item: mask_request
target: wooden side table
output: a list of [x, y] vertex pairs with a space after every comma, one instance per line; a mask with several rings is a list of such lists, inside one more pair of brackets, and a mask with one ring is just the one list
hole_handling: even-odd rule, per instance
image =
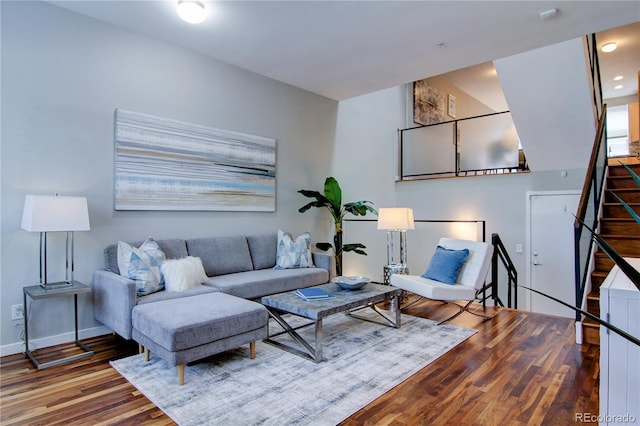
[[[78, 333], [78, 294], [89, 293], [92, 291], [91, 287], [76, 281], [72, 281], [71, 286], [46, 289], [39, 285], [23, 287], [23, 306], [25, 329], [25, 354], [35, 366], [39, 370], [91, 356], [94, 352], [86, 345], [79, 340]], [[76, 346], [82, 349], [83, 353], [78, 354], [55, 360], [41, 363], [35, 357], [29, 348], [29, 335], [28, 328], [29, 320], [28, 316], [27, 297], [35, 300], [67, 296], [73, 295], [74, 299], [75, 342]]]

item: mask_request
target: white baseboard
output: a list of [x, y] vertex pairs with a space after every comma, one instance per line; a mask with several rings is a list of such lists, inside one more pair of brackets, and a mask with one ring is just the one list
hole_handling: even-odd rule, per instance
[[577, 321], [576, 323], [575, 321], [576, 340], [576, 344], [580, 344], [579, 345], [583, 343], [583, 323], [579, 321]]
[[[30, 350], [35, 350], [41, 348], [72, 342], [75, 340], [75, 334], [72, 330], [72, 332], [30, 340], [29, 342]], [[112, 330], [105, 326], [99, 326], [91, 328], [80, 330], [78, 334], [80, 340], [112, 333]], [[0, 356], [5, 356], [25, 352], [25, 343], [22, 341], [16, 343], [0, 346]]]

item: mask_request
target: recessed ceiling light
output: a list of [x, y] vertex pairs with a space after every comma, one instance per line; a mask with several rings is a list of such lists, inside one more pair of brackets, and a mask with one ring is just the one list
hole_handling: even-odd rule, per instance
[[193, 0], [179, 0], [178, 2], [176, 11], [179, 16], [188, 23], [195, 24], [203, 22], [206, 17], [206, 12], [205, 5], [201, 1]]
[[622, 85], [617, 85], [613, 88], [616, 90], [622, 89], [624, 86]]
[[603, 45], [601, 48], [602, 51], [607, 53], [612, 52], [617, 48], [617, 44], [615, 42], [611, 42]]
[[615, 79], [612, 80], [616, 81], [619, 81], [623, 79], [623, 76], [621, 75], [619, 75], [613, 78]]

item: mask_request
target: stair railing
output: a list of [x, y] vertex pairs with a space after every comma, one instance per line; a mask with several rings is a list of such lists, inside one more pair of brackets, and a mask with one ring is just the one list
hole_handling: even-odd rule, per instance
[[[599, 221], [601, 202], [603, 194], [607, 167], [606, 126], [607, 108], [605, 104], [599, 122], [590, 159], [574, 224], [574, 248], [575, 270], [575, 307], [581, 308], [590, 272], [589, 267], [593, 251], [592, 236], [591, 232], [585, 229], [585, 224], [593, 230], [597, 230]], [[582, 318], [580, 313], [576, 311], [576, 321], [580, 322]]]
[[596, 111], [596, 118], [601, 117], [604, 108], [600, 74], [598, 49], [597, 48], [596, 34], [586, 35], [586, 40], [590, 70], [591, 79], [593, 84], [593, 101]]
[[[592, 34], [585, 37], [588, 52], [589, 68], [593, 91], [593, 103], [598, 124], [588, 167], [574, 224], [575, 306], [580, 309], [583, 305], [583, 301], [590, 272], [589, 267], [591, 262], [593, 249], [592, 236], [590, 231], [585, 232], [585, 224], [593, 230], [597, 230], [599, 221], [601, 202], [604, 191], [604, 185], [607, 169], [607, 141], [606, 126], [607, 106], [603, 103], [596, 35]], [[576, 310], [576, 322], [580, 322], [583, 316]]]
[[492, 293], [495, 295], [494, 300], [498, 302], [500, 306], [504, 306], [502, 302], [497, 295], [498, 293], [499, 269], [498, 269], [500, 261], [506, 270], [508, 280], [507, 287], [507, 307], [517, 309], [517, 298], [518, 274], [514, 264], [509, 255], [502, 241], [497, 233], [493, 233], [491, 236], [491, 242], [493, 246], [493, 251], [491, 267], [492, 285]]
[[[504, 111], [412, 127], [398, 130], [399, 158], [399, 181], [448, 177], [519, 173], [529, 171], [524, 152], [518, 148], [515, 126], [509, 111]], [[486, 156], [478, 155], [479, 152], [485, 153], [495, 149], [496, 144], [494, 128], [512, 129], [514, 131], [504, 131], [503, 145], [507, 147], [497, 161], [491, 156], [492, 160], [483, 160]]]

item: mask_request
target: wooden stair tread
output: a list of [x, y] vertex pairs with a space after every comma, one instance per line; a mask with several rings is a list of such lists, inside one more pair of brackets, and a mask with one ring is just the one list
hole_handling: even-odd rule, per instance
[[[619, 202], [617, 201], [606, 201], [602, 204], [605, 206], [619, 206], [623, 205]], [[630, 207], [636, 206], [640, 206], [640, 203], [627, 203], [629, 206]]]
[[[620, 255], [624, 256], [637, 255], [640, 238], [640, 226], [617, 198], [621, 198], [633, 210], [638, 212], [640, 208], [639, 194], [640, 190], [636, 185], [633, 179], [622, 164], [608, 165], [609, 171], [607, 176], [604, 197], [599, 220], [599, 234], [604, 240], [609, 242]], [[595, 262], [595, 269], [590, 274], [592, 289], [586, 298], [586, 309], [591, 315], [599, 316], [600, 299], [599, 286], [605, 280], [614, 264], [607, 254], [596, 246], [592, 254]], [[585, 317], [582, 323], [584, 342], [599, 345], [600, 337], [600, 323]], [[637, 173], [640, 168], [637, 164], [630, 167]]]
[[622, 175], [610, 174], [607, 177], [607, 179], [621, 180], [622, 179], [632, 179], [632, 177], [631, 176], [627, 174], [628, 175], [620, 174]]
[[583, 326], [591, 328], [599, 328], [600, 324], [590, 318], [586, 317], [583, 322]]
[[[614, 247], [619, 255], [623, 256], [624, 257], [638, 257], [638, 251], [636, 250], [630, 249], [632, 250], [619, 249]], [[596, 254], [603, 251], [598, 248], [598, 250]], [[603, 257], [608, 257], [605, 252]], [[635, 239], [631, 239], [629, 240], [635, 241]]]

